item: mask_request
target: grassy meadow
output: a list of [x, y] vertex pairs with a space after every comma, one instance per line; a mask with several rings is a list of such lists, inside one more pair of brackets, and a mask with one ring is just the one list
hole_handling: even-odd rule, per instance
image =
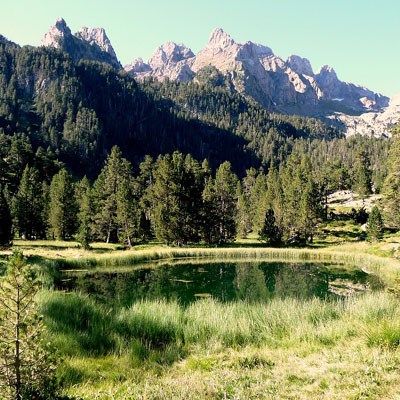
[[[313, 299], [307, 300], [276, 298], [267, 303], [238, 301], [224, 304], [208, 297], [185, 307], [174, 301], [140, 301], [127, 308], [108, 308], [85, 295], [42, 290], [38, 299], [51, 342], [63, 361], [58, 373], [64, 395], [71, 399], [370, 399], [397, 399], [400, 391], [400, 309], [397, 294], [400, 266], [398, 258], [400, 236], [387, 235], [382, 242], [372, 244], [359, 240], [359, 227], [346, 221], [322, 226], [314, 245], [303, 248], [266, 248], [255, 238], [242, 239], [229, 246], [218, 248], [196, 247], [171, 248], [155, 243], [137, 246], [128, 251], [117, 245], [93, 244], [91, 251], [84, 251], [75, 242], [37, 241], [17, 241], [13, 244], [22, 250], [31, 262], [54, 272], [61, 268], [99, 270], [112, 266], [117, 268], [143, 264], [149, 261], [180, 259], [262, 260], [325, 261], [339, 262], [378, 275], [387, 284], [387, 290], [334, 300]], [[3, 251], [0, 255], [2, 263], [9, 252]]]

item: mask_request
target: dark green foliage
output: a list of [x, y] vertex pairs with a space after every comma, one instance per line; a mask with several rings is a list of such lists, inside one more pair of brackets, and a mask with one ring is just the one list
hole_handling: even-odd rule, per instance
[[215, 179], [208, 179], [203, 194], [203, 212], [205, 217], [202, 235], [203, 240], [210, 244], [223, 244], [235, 240], [237, 228], [236, 224], [237, 184], [238, 180], [235, 174], [232, 173], [230, 162], [224, 162], [217, 170]]
[[119, 238], [129, 246], [131, 246], [133, 240], [137, 235], [138, 215], [137, 206], [138, 200], [135, 195], [136, 191], [136, 184], [133, 178], [131, 170], [131, 164], [123, 157], [120, 149], [116, 146], [114, 146], [93, 188], [94, 222], [94, 227], [95, 237], [108, 242], [117, 242]]
[[357, 210], [354, 208], [352, 208], [351, 212], [351, 216], [354, 222], [360, 224], [365, 224], [368, 220], [368, 214], [365, 208], [366, 207], [361, 207], [361, 208]]
[[388, 226], [396, 229], [400, 229], [400, 125], [397, 125], [393, 132], [393, 137], [389, 153], [388, 162], [388, 174], [384, 182], [382, 190], [383, 196], [383, 209], [385, 221]]
[[81, 244], [84, 249], [89, 250], [90, 248], [90, 243], [93, 239], [92, 230], [93, 208], [93, 204], [92, 199], [90, 182], [85, 176], [79, 183], [76, 187], [75, 191], [76, 195], [77, 203], [79, 207], [78, 218], [78, 229], [76, 237], [77, 241]]
[[78, 209], [75, 197], [74, 188], [70, 174], [63, 168], [59, 173], [54, 176], [51, 183], [50, 190], [49, 219], [50, 232], [56, 239], [63, 240], [72, 238], [77, 228], [77, 213]]
[[202, 205], [201, 198], [203, 187], [202, 173], [199, 163], [190, 156], [185, 156], [180, 153], [176, 152], [171, 155], [161, 156], [158, 159], [153, 173], [154, 177], [154, 183], [148, 189], [146, 197], [151, 209], [151, 217], [157, 238], [169, 244], [181, 245], [191, 242], [199, 241], [199, 236], [200, 214]]
[[[165, 104], [169, 101], [159, 101], [158, 96], [143, 91], [133, 79], [107, 65], [90, 61], [83, 61], [77, 64], [65, 53], [49, 48], [14, 47], [6, 43], [0, 43], [0, 62], [3, 67], [0, 73], [0, 128], [7, 134], [26, 131], [35, 149], [40, 145], [46, 150], [49, 146], [69, 168], [78, 175], [83, 171], [92, 178], [98, 174], [106, 155], [115, 144], [123, 148], [129, 160], [137, 162], [147, 153], [153, 156], [177, 150], [192, 154], [198, 159], [209, 158], [215, 167], [227, 158], [239, 169], [257, 162], [256, 158], [244, 150], [247, 140], [206, 121], [190, 120], [183, 115], [178, 115]], [[20, 171], [30, 161], [24, 160]]]
[[46, 223], [44, 219], [44, 212], [46, 205], [46, 199], [43, 195], [43, 188], [39, 173], [34, 167], [31, 168], [26, 166], [23, 173], [18, 190], [13, 200], [12, 207], [12, 211], [15, 229], [20, 238], [24, 238], [29, 240], [34, 239], [43, 239], [46, 235]]
[[12, 220], [10, 208], [6, 199], [4, 193], [2, 186], [0, 184], [0, 247], [7, 247], [11, 243], [12, 239]]
[[264, 225], [261, 231], [259, 231], [259, 239], [269, 245], [279, 245], [281, 242], [281, 234], [280, 230], [277, 225], [273, 209], [268, 209], [266, 213], [265, 218]]
[[352, 187], [355, 192], [361, 196], [364, 197], [372, 193], [372, 184], [371, 180], [372, 178], [372, 174], [369, 156], [366, 152], [362, 151], [357, 156], [353, 168], [353, 183]]
[[[232, 88], [228, 77], [224, 75], [213, 67], [206, 67], [197, 74], [195, 81], [180, 83], [172, 81], [160, 82], [150, 79], [145, 81], [142, 85], [145, 91], [155, 98], [160, 100], [161, 105], [171, 110], [178, 116], [188, 119], [195, 118], [224, 130], [233, 132], [237, 135], [246, 139], [246, 148], [255, 153], [264, 165], [269, 165], [274, 156], [281, 162], [289, 152], [294, 139], [307, 137], [316, 138], [332, 138], [342, 136], [337, 129], [327, 126], [318, 120], [297, 116], [281, 115], [270, 113], [260, 106], [248, 101]], [[237, 171], [236, 163], [230, 158], [225, 158], [231, 161]]]
[[282, 215], [283, 238], [286, 243], [303, 244], [307, 242], [312, 242], [317, 225], [323, 214], [323, 197], [312, 175], [311, 159], [306, 155], [302, 155], [300, 159], [299, 155], [294, 154], [288, 158], [287, 165], [281, 169], [281, 177], [282, 199], [280, 203], [283, 210]]
[[237, 191], [236, 195], [238, 200], [237, 201], [237, 213], [236, 217], [237, 231], [237, 236], [241, 238], [246, 238], [247, 234], [251, 232], [252, 228], [252, 223], [250, 213], [250, 209], [248, 196], [245, 195], [242, 191], [240, 182], [238, 182], [237, 187]]
[[368, 218], [367, 227], [367, 237], [369, 241], [378, 241], [382, 239], [383, 237], [384, 224], [383, 221], [381, 214], [377, 206], [374, 206], [372, 209]]

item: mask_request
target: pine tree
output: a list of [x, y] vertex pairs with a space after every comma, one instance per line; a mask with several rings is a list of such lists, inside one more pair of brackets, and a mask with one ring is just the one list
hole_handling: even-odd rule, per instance
[[277, 245], [281, 243], [281, 234], [280, 230], [277, 225], [273, 209], [268, 209], [265, 216], [264, 226], [259, 232], [259, 239], [269, 245]]
[[0, 184], [0, 247], [9, 246], [12, 240], [12, 219], [10, 209], [7, 200], [6, 200], [2, 186]]
[[369, 156], [365, 151], [360, 151], [357, 155], [354, 163], [353, 170], [353, 191], [359, 195], [364, 198], [368, 195], [372, 193], [372, 177], [371, 164]]
[[129, 179], [131, 171], [131, 165], [126, 159], [122, 157], [122, 152], [118, 146], [114, 146], [111, 151], [99, 176], [94, 185], [94, 203], [96, 212], [95, 219], [95, 231], [98, 237], [108, 243], [113, 242], [118, 242], [118, 222], [117, 217], [118, 205], [117, 198], [118, 192], [121, 188], [121, 181]]
[[367, 227], [367, 237], [369, 241], [378, 241], [382, 239], [383, 237], [384, 224], [383, 221], [381, 214], [377, 206], [374, 206], [372, 209], [368, 218]]
[[134, 239], [138, 238], [139, 234], [138, 230], [140, 221], [140, 214], [138, 192], [138, 184], [131, 175], [127, 175], [121, 179], [117, 193], [116, 198], [117, 203], [116, 220], [118, 227], [118, 231], [119, 241], [126, 244], [128, 247], [132, 247]]
[[317, 225], [320, 220], [323, 213], [324, 208], [316, 185], [310, 176], [309, 181], [303, 186], [302, 194], [299, 211], [299, 228], [301, 235], [305, 242], [310, 242], [312, 243]]
[[219, 218], [217, 203], [217, 197], [216, 197], [214, 181], [210, 176], [206, 181], [204, 189], [202, 195], [202, 199], [203, 203], [201, 208], [202, 216], [202, 222], [200, 230], [201, 239], [203, 240], [208, 244], [215, 244], [219, 243], [220, 239]]
[[202, 237], [207, 243], [212, 244], [216, 243], [223, 244], [231, 241], [235, 239], [237, 230], [236, 222], [237, 206], [237, 185], [238, 179], [236, 175], [232, 173], [230, 162], [224, 162], [219, 167], [216, 173], [215, 181], [210, 179], [207, 183], [203, 192], [203, 212], [206, 218], [204, 226], [202, 230]]
[[78, 229], [76, 237], [77, 241], [81, 244], [84, 249], [89, 250], [90, 248], [90, 243], [93, 239], [92, 231], [92, 227], [93, 209], [91, 191], [90, 183], [86, 176], [79, 182], [76, 188], [76, 195], [77, 203], [79, 208], [78, 217]]
[[38, 172], [35, 168], [30, 168], [27, 165], [24, 170], [18, 190], [13, 200], [12, 211], [15, 228], [21, 238], [24, 238], [28, 240], [42, 238], [44, 237], [45, 227], [45, 223], [43, 220], [43, 211], [44, 207], [43, 200], [42, 184]]
[[240, 182], [238, 182], [237, 187], [236, 193], [237, 199], [237, 216], [236, 214], [237, 233], [238, 237], [242, 238], [246, 238], [249, 232], [251, 232], [252, 222], [251, 224], [250, 209], [248, 199], [242, 191]]
[[154, 181], [153, 171], [155, 167], [153, 159], [149, 156], [145, 156], [144, 160], [139, 166], [140, 173], [137, 179], [138, 187], [138, 196], [139, 200], [138, 211], [139, 215], [138, 232], [138, 239], [143, 241], [154, 237], [151, 224], [151, 205], [148, 198], [145, 194], [148, 189], [153, 185]]
[[388, 173], [383, 185], [382, 191], [383, 197], [382, 203], [385, 222], [388, 226], [396, 229], [400, 229], [400, 151], [400, 124], [393, 131], [393, 136], [388, 158]]
[[9, 262], [6, 276], [0, 282], [0, 306], [1, 310], [0, 317], [0, 383], [1, 393], [8, 398], [18, 400], [28, 399], [55, 398], [55, 377], [56, 359], [52, 356], [48, 346], [44, 341], [45, 329], [40, 319], [35, 298], [39, 288], [31, 269], [20, 252], [14, 252]]
[[249, 201], [250, 217], [252, 225], [252, 230], [257, 232], [263, 227], [265, 215], [267, 208], [266, 200], [265, 196], [267, 191], [267, 177], [262, 171], [259, 174], [255, 176], [254, 182], [249, 189]]
[[301, 161], [297, 154], [292, 154], [288, 159], [285, 167], [282, 167], [280, 171], [284, 201], [283, 219], [282, 223], [283, 227], [283, 240], [287, 243], [295, 243], [303, 240], [301, 233], [301, 217], [299, 212], [303, 189], [309, 172], [301, 170]]
[[152, 220], [155, 233], [158, 239], [170, 244], [181, 245], [190, 242], [197, 242], [200, 238], [199, 234], [201, 219], [200, 215], [201, 209], [201, 194], [203, 190], [203, 173], [198, 163], [190, 156], [185, 156], [181, 153], [175, 151], [172, 155], [160, 156], [157, 161], [156, 167], [154, 171], [154, 184], [147, 189], [146, 198], [150, 204], [152, 212]]
[[57, 240], [63, 240], [70, 239], [76, 231], [77, 225], [77, 213], [78, 209], [75, 197], [74, 188], [71, 177], [65, 169], [63, 169], [53, 177], [50, 187], [49, 221], [50, 229], [51, 232]]

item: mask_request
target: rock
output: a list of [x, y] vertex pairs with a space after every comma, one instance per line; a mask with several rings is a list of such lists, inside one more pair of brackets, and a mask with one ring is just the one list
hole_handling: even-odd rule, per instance
[[286, 62], [287, 66], [291, 69], [298, 74], [302, 75], [306, 75], [312, 77], [314, 76], [314, 73], [311, 64], [309, 60], [296, 55], [293, 55], [289, 56]]
[[59, 18], [53, 26], [51, 26], [44, 36], [41, 42], [41, 45], [47, 47], [62, 48], [65, 41], [72, 37], [72, 34], [70, 29], [63, 18]]
[[256, 101], [269, 110], [285, 113], [321, 117], [329, 117], [331, 121], [340, 123], [338, 113], [349, 115], [359, 115], [370, 111], [378, 112], [388, 105], [389, 99], [360, 86], [340, 81], [336, 73], [332, 67], [325, 65], [315, 75], [308, 59], [293, 54], [285, 61], [275, 55], [269, 47], [249, 41], [243, 44], [236, 43], [234, 39], [221, 28], [217, 28], [211, 34], [206, 46], [195, 56], [191, 50], [184, 46], [169, 42], [158, 48], [150, 59], [148, 64], [135, 62], [125, 67], [127, 72], [140, 79], [147, 76], [152, 76], [160, 80], [167, 79], [175, 79], [179, 81], [186, 81], [194, 78], [199, 71], [207, 67], [211, 66], [216, 68], [230, 79], [235, 90], [243, 95]]
[[47, 47], [53, 47], [68, 53], [76, 63], [83, 59], [106, 63], [118, 69], [122, 68], [117, 58], [114, 50], [103, 28], [83, 28], [73, 36], [64, 19], [60, 18], [56, 22], [43, 37], [40, 45]]
[[74, 34], [76, 37], [87, 42], [91, 45], [96, 45], [103, 51], [107, 53], [117, 61], [117, 56], [105, 31], [103, 28], [90, 28], [84, 27]]
[[235, 44], [235, 42], [231, 36], [225, 32], [220, 28], [216, 28], [211, 34], [209, 40], [206, 47], [223, 49], [231, 46]]
[[152, 76], [162, 81], [167, 78], [172, 80], [176, 80], [184, 82], [193, 79], [194, 74], [189, 65], [194, 56], [193, 51], [182, 44], [177, 44], [173, 42], [168, 42], [157, 48], [148, 61], [148, 63], [144, 63], [141, 57], [123, 68], [128, 72], [128, 74], [137, 78], [142, 79], [148, 76]]
[[144, 62], [142, 58], [138, 58], [131, 63], [124, 66], [124, 70], [130, 75], [133, 76], [138, 76], [136, 75], [143, 76], [149, 76], [152, 71], [152, 69], [150, 65]]
[[400, 94], [391, 99], [388, 106], [381, 109], [381, 111], [375, 112], [369, 112], [356, 116], [347, 115], [343, 113], [336, 113], [328, 117], [329, 119], [342, 127], [346, 136], [350, 136], [358, 134], [371, 137], [391, 137], [390, 130], [400, 119]]

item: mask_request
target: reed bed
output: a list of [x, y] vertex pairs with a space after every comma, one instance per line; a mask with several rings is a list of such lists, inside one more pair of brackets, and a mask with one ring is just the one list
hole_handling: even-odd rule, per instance
[[400, 311], [397, 299], [386, 293], [371, 293], [358, 297], [344, 300], [328, 301], [315, 298], [310, 300], [289, 299], [274, 299], [267, 303], [250, 303], [242, 301], [223, 303], [210, 299], [199, 300], [184, 308], [176, 302], [158, 301], [142, 301], [113, 312], [94, 302], [88, 296], [53, 292], [43, 292], [40, 299], [41, 309], [54, 342], [63, 354], [72, 355], [103, 355], [112, 353], [121, 354], [139, 343], [146, 349], [162, 350], [171, 345], [185, 353], [195, 346], [207, 348], [211, 346], [235, 348], [252, 345], [292, 346], [305, 341], [316, 344], [331, 340], [335, 343], [353, 334], [356, 328], [365, 333], [367, 328], [376, 329], [382, 321], [395, 322], [400, 316]]

